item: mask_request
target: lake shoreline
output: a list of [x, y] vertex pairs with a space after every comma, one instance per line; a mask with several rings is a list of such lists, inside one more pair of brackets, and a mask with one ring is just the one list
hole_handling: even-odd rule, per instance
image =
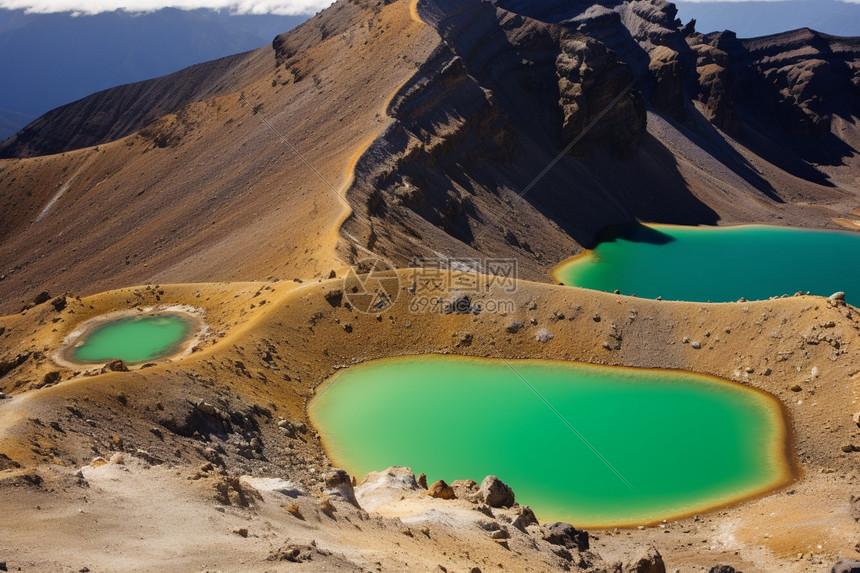
[[[790, 419], [784, 404], [775, 396], [759, 388], [711, 375], [686, 372], [681, 370], [600, 365], [569, 361], [533, 359], [522, 360], [453, 355], [429, 354], [384, 357], [352, 366], [378, 366], [385, 363], [403, 366], [413, 361], [442, 359], [464, 363], [503, 363], [509, 366], [527, 364], [529, 368], [548, 366], [554, 369], [567, 369], [577, 373], [588, 372], [644, 376], [643, 383], [664, 383], [663, 376], [672, 384], [700, 379], [712, 385], [712, 390], [719, 392], [722, 388], [749, 392], [761, 406], [775, 431], [767, 465], [773, 471], [773, 478], [757, 486], [748, 488], [737, 494], [732, 493], [707, 496], [701, 504], [679, 503], [685, 506], [682, 511], [658, 512], [642, 512], [629, 519], [590, 519], [563, 511], [555, 511], [545, 508], [535, 509], [535, 503], [542, 505], [541, 501], [521, 497], [518, 501], [533, 508], [541, 521], [566, 521], [587, 529], [633, 528], [658, 524], [663, 520], [677, 520], [767, 496], [796, 483], [802, 476], [801, 467], [795, 451]], [[308, 408], [311, 423], [320, 431], [320, 439], [325, 453], [335, 464], [359, 475], [366, 473], [344, 454], [349, 448], [337, 444], [319, 408], [319, 398], [328, 392], [343, 374], [338, 374], [318, 385]], [[433, 467], [412, 467], [416, 472], [424, 472], [429, 475], [438, 474]], [[479, 482], [483, 476], [457, 476], [452, 479], [472, 478]], [[404, 465], [397, 462], [389, 465]], [[660, 377], [649, 381], [652, 376]], [[663, 471], [658, 466], [655, 471]]]
[[52, 355], [52, 359], [59, 365], [71, 368], [94, 367], [108, 363], [111, 360], [81, 360], [74, 357], [75, 350], [84, 339], [110, 323], [129, 318], [152, 316], [177, 316], [188, 324], [188, 331], [180, 340], [173, 344], [159, 357], [147, 360], [125, 362], [127, 366], [135, 366], [145, 363], [153, 362], [157, 363], [187, 355], [207, 338], [209, 330], [204, 320], [204, 313], [202, 309], [186, 305], [161, 305], [158, 306], [123, 310], [96, 316], [78, 325], [75, 330], [65, 337], [61, 345]]
[[[850, 299], [854, 285], [860, 284], [860, 274], [849, 272], [840, 261], [853, 260], [860, 256], [860, 233], [845, 230], [813, 229], [755, 224], [723, 226], [687, 226], [664, 224], [638, 224], [608, 227], [597, 234], [595, 246], [563, 260], [551, 269], [550, 275], [556, 284], [634, 296], [648, 299], [713, 303], [771, 299], [804, 292], [826, 297], [837, 291], [847, 291]], [[830, 265], [822, 261], [822, 253], [828, 253]]]

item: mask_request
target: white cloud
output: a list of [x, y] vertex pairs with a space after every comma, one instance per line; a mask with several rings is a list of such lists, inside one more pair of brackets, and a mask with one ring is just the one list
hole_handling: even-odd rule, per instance
[[333, 0], [0, 0], [0, 8], [12, 10], [24, 10], [35, 13], [68, 12], [83, 14], [91, 14], [121, 10], [132, 12], [149, 12], [166, 7], [192, 10], [202, 8], [223, 9], [242, 14], [272, 14], [287, 15], [312, 14], [330, 5]]

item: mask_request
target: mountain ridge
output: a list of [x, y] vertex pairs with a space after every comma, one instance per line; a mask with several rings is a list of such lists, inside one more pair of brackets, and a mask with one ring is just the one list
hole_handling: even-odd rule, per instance
[[227, 12], [205, 9], [187, 10], [164, 8], [146, 13], [134, 13], [121, 10], [90, 15], [74, 15], [68, 12], [43, 14], [0, 9], [0, 77], [7, 88], [0, 93], [0, 106], [34, 118], [55, 108], [108, 88], [162, 76], [192, 65], [258, 48], [267, 44], [275, 35], [295, 26], [306, 18], [268, 15], [232, 15]]
[[[441, 228], [459, 240], [442, 253], [454, 257], [459, 250], [474, 256], [476, 251], [463, 248], [463, 242], [482, 255], [517, 256], [524, 271], [540, 277], [543, 257], [552, 260], [591, 244], [600, 228], [639, 220], [686, 224], [760, 222], [810, 224], [803, 216], [779, 214], [788, 194], [776, 189], [781, 181], [794, 188], [795, 176], [825, 188], [837, 186], [830, 178], [845, 176], [852, 195], [857, 192], [848, 168], [824, 174], [812, 159], [835, 165], [855, 155], [850, 144], [829, 135], [829, 109], [820, 114], [804, 104], [801, 85], [797, 96], [755, 104], [755, 111], [736, 105], [732, 80], [743, 73], [745, 81], [765, 82], [749, 71], [759, 64], [742, 51], [766, 42], [739, 43], [735, 67], [710, 61], [731, 35], [702, 35], [680, 25], [670, 4], [655, 2], [631, 2], [611, 8], [603, 5], [584, 8], [576, 3], [539, 4], [546, 22], [567, 34], [600, 31], [605, 42], [632, 56], [624, 62], [638, 79], [635, 88], [649, 100], [647, 137], [638, 121], [612, 121], [613, 111], [595, 129], [598, 148], [587, 151], [587, 138], [574, 149], [574, 157], [562, 159], [523, 202], [516, 204], [516, 214], [489, 230], [484, 226], [517, 202], [520, 190], [527, 189], [538, 169], [527, 171], [527, 165], [547, 165], [576, 132], [559, 137], [563, 122], [552, 100], [565, 101], [566, 96], [551, 96], [535, 107], [547, 111], [542, 120], [532, 115], [511, 131], [532, 139], [516, 153], [542, 151], [542, 155], [512, 168], [507, 158], [494, 163], [495, 169], [481, 169], [481, 162], [458, 154], [470, 123], [464, 115], [445, 147], [445, 133], [427, 137], [427, 127], [412, 130], [416, 140], [427, 139], [426, 144], [414, 143], [388, 171], [399, 173], [402, 181], [387, 182], [383, 173], [351, 191], [356, 216], [348, 221], [345, 229], [402, 265], [417, 253], [427, 257], [449, 240], [433, 228]], [[452, 49], [469, 69], [467, 78], [479, 78], [485, 60], [493, 60], [493, 66], [508, 66], [502, 87], [477, 79], [497, 103], [521, 81], [512, 69], [538, 82], [538, 64], [525, 55], [532, 38], [522, 31], [533, 25], [524, 23], [518, 29], [519, 45], [512, 35], [498, 44], [501, 50], [515, 51], [514, 61], [504, 64], [491, 39], [475, 40], [484, 54], [456, 47], [459, 32], [442, 22], [443, 35], [450, 33]], [[712, 176], [688, 164], [679, 172], [670, 157], [692, 148], [696, 163], [707, 157], [732, 173], [719, 185], [736, 199], [722, 205], [717, 193], [707, 189]], [[444, 9], [444, 2], [419, 2], [426, 20], [440, 22], [438, 14], [450, 14], [448, 21], [490, 10], [484, 3], [465, 10]], [[496, 122], [530, 113], [527, 103], [542, 101], [520, 91], [506, 99], [516, 103], [500, 114], [496, 105]], [[590, 105], [601, 111], [627, 82], [599, 85], [581, 84], [586, 93], [609, 89]], [[731, 137], [739, 137], [781, 171], [763, 175], [763, 167], [751, 165], [747, 150]], [[423, 144], [431, 157], [440, 146], [447, 151], [420, 173], [409, 172]], [[615, 141], [641, 150], [622, 162], [605, 154], [605, 146]], [[763, 126], [746, 128], [775, 102], [786, 112]], [[547, 70], [539, 91], [546, 94], [557, 77], [552, 51], [542, 68]], [[786, 127], [807, 136], [814, 132], [820, 120], [819, 142], [809, 147], [786, 132]], [[802, 200], [833, 200], [840, 195], [809, 187]], [[496, 4], [500, 23], [525, 20]], [[857, 114], [857, 89], [848, 81], [850, 112]], [[734, 113], [745, 114], [744, 133], [734, 132]], [[462, 27], [471, 37], [483, 28], [472, 21]], [[491, 145], [491, 132], [476, 132], [473, 138]], [[856, 44], [849, 43], [852, 65], [857, 65]], [[797, 34], [788, 33], [769, 41], [792, 40]], [[820, 216], [815, 224], [828, 227], [834, 223]], [[540, 228], [546, 237], [534, 237], [528, 228]], [[802, 66], [816, 54], [799, 55]], [[476, 54], [475, 71], [468, 67], [472, 54]], [[447, 169], [451, 172], [447, 181], [438, 180]], [[436, 116], [453, 109], [449, 105], [436, 112]], [[501, 175], [527, 172], [512, 179]], [[524, 69], [515, 58], [529, 60]], [[455, 166], [444, 167], [447, 155]], [[476, 236], [484, 245], [469, 243]], [[523, 131], [546, 134], [526, 136]], [[505, 196], [494, 199], [499, 188]]]
[[36, 118], [10, 110], [0, 109], [0, 143], [4, 140], [15, 133]]
[[[142, 187], [129, 170], [99, 168], [61, 184], [32, 172], [50, 194], [11, 174], [47, 162], [59, 166], [71, 160], [45, 152], [61, 152], [77, 158], [93, 154], [93, 145], [110, 145], [111, 154], [132, 157], [156, 178], [143, 189], [173, 189], [193, 204], [193, 197], [237, 197], [238, 192], [213, 191], [210, 172], [258, 173], [238, 186], [251, 198], [241, 210], [246, 216], [273, 199], [271, 165], [245, 152], [230, 154], [232, 165], [197, 159], [202, 178], [196, 181], [155, 162], [155, 157], [206, 153], [256, 123], [254, 147], [265, 157], [287, 153], [299, 170], [291, 174], [317, 204], [350, 176], [340, 167], [319, 178], [294, 153], [343, 153], [340, 127], [357, 112], [364, 118], [370, 101], [386, 102], [396, 86], [399, 91], [384, 110], [371, 114], [371, 123], [356, 126], [355, 175], [345, 195], [352, 213], [332, 230], [339, 244], [337, 254], [311, 259], [317, 275], [373, 252], [404, 266], [417, 256], [518, 257], [524, 277], [546, 281], [551, 266], [590, 245], [603, 227], [640, 220], [684, 224], [770, 223], [834, 228], [857, 207], [856, 131], [858, 41], [798, 31], [746, 42], [729, 33], [701, 34], [681, 22], [673, 5], [659, 0], [609, 1], [594, 6], [558, 0], [547, 22], [503, 8], [518, 4], [420, 0], [416, 8], [426, 23], [420, 57], [391, 42], [392, 29], [378, 18], [391, 2], [374, 7], [342, 1], [261, 49], [154, 80], [103, 92], [49, 113], [0, 147], [6, 162], [0, 180], [8, 213], [38, 197], [29, 208], [34, 218], [63, 184], [70, 184], [54, 210], [104, 179], [118, 189]], [[251, 254], [228, 270], [186, 258], [182, 244], [192, 236], [163, 222], [150, 231], [155, 239], [177, 236], [170, 264], [121, 266], [126, 281], [155, 276], [177, 282], [286, 273], [308, 268], [287, 257], [261, 274], [269, 255]], [[378, 67], [367, 55], [377, 42], [416, 74], [389, 84], [384, 93], [373, 93], [329, 72], [343, 65]], [[247, 227], [248, 218], [238, 228], [218, 223], [205, 234], [250, 253], [249, 237], [268, 245], [277, 238], [269, 230]], [[586, 127], [635, 77], [634, 88], [520, 201], [517, 196]], [[9, 222], [5, 250], [13, 276], [44, 276], [42, 271], [20, 272], [26, 258], [38, 257], [38, 240], [17, 238], [31, 246], [16, 250], [8, 237], [24, 224]], [[149, 249], [116, 245], [109, 248], [118, 263]], [[6, 300], [24, 285], [8, 280], [0, 282], [0, 296]], [[79, 280], [56, 282], [62, 290], [80, 288]], [[323, 118], [316, 109], [323, 102], [334, 116]], [[278, 133], [290, 144], [279, 150]], [[231, 121], [216, 120], [230, 110]], [[300, 239], [287, 231], [288, 244]]]
[[[681, 1], [675, 2], [684, 21], [696, 20], [698, 27], [703, 30], [717, 31], [732, 30], [741, 38], [752, 38], [775, 34], [806, 26], [828, 34], [845, 37], [857, 36], [860, 32], [860, 6], [854, 3], [837, 0], [800, 0], [764, 1], [746, 0], [741, 7], [737, 2], [703, 1], [689, 2]], [[743, 11], [738, 18], [737, 10]]]

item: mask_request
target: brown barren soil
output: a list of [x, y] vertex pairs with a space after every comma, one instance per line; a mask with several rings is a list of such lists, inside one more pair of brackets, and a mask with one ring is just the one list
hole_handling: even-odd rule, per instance
[[[625, 366], [680, 369], [723, 377], [774, 394], [785, 406], [795, 443], [799, 481], [770, 495], [659, 526], [594, 533], [596, 551], [606, 561], [620, 560], [640, 546], [654, 544], [673, 568], [692, 571], [726, 560], [744, 571], [813, 571], [854, 549], [856, 529], [849, 498], [857, 483], [856, 454], [842, 449], [860, 440], [852, 415], [857, 408], [857, 385], [860, 369], [852, 349], [858, 344], [860, 316], [855, 308], [816, 297], [796, 297], [749, 303], [709, 304], [654, 301], [521, 281], [515, 294], [489, 291], [484, 299], [514, 299], [517, 310], [509, 314], [416, 314], [409, 309], [412, 272], [402, 271], [400, 295], [392, 308], [375, 317], [333, 302], [343, 283], [339, 279], [301, 286], [274, 284], [164, 286], [116, 291], [70, 302], [59, 314], [48, 303], [2, 320], [4, 349], [31, 356], [1, 379], [8, 398], [0, 402], [0, 448], [8, 458], [3, 476], [5, 502], [31, 511], [5, 513], [11, 538], [9, 561], [122, 568], [105, 554], [101, 562], [84, 556], [107, 535], [126, 553], [139, 543], [155, 552], [164, 533], [153, 531], [138, 539], [135, 527], [170, 529], [173, 543], [187, 545], [186, 559], [207, 554], [217, 539], [178, 525], [188, 510], [216, 517], [218, 489], [229, 476], [250, 475], [281, 478], [300, 484], [305, 492], [324, 491], [328, 464], [316, 431], [284, 433], [279, 417], [295, 428], [309, 424], [305, 410], [316, 386], [349, 364], [381, 357], [432, 352], [508, 358], [546, 358]], [[85, 319], [126, 306], [151, 304], [157, 295], [163, 304], [194, 304], [204, 309], [215, 337], [204, 349], [180, 359], [129, 372], [95, 374], [59, 369], [59, 378], [46, 384], [44, 376], [58, 368], [45, 356]], [[354, 529], [348, 543], [335, 534], [356, 510], [350, 506], [332, 519], [302, 521], [266, 502], [249, 502], [252, 511], [234, 499], [226, 515], [266, 523], [271, 532], [242, 542], [247, 551], [231, 556], [217, 551], [221, 568], [243, 556], [250, 571], [261, 567], [274, 540], [312, 538], [353, 565], [369, 566], [348, 549], [354, 542], [391, 569], [401, 556], [399, 546]], [[402, 508], [389, 508], [386, 518], [415, 515], [414, 503], [430, 503], [418, 521], [446, 538], [416, 536], [434, 552], [449, 546], [456, 566], [498, 559], [519, 571], [530, 559], [553, 554], [539, 547], [532, 556], [457, 537], [445, 512], [464, 511], [462, 501], [446, 502], [419, 497]], [[84, 496], [100, 508], [64, 557], [28, 540], [21, 520], [54, 539], [54, 527], [67, 527], [33, 506], [73, 512]], [[112, 470], [120, 481], [101, 496], [68, 484], [82, 466], [85, 481]], [[130, 463], [116, 470], [92, 469], [93, 457], [109, 459], [121, 452]], [[150, 500], [164, 505], [155, 525], [138, 508]], [[191, 480], [179, 480], [213, 458], [217, 469]], [[383, 520], [378, 526], [400, 540], [403, 523]], [[97, 517], [128, 506], [120, 525]], [[555, 335], [549, 343], [536, 342], [534, 333], [545, 326]], [[233, 543], [234, 522], [224, 518], [219, 530]], [[147, 479], [146, 499], [132, 494], [137, 479]], [[202, 401], [216, 409], [217, 425], [203, 412]], [[505, 329], [515, 319], [527, 325], [515, 335]], [[129, 562], [128, 569], [145, 569], [151, 561]], [[318, 503], [319, 498], [307, 493], [297, 501]], [[700, 350], [683, 342], [684, 338], [701, 342]], [[43, 502], [46, 490], [55, 490], [51, 503]], [[176, 495], [187, 501], [182, 507], [172, 505]], [[470, 346], [461, 345], [465, 333], [473, 336]]]

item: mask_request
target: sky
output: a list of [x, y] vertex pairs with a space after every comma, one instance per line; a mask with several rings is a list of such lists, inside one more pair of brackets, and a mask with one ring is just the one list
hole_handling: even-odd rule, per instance
[[121, 9], [131, 12], [147, 12], [169, 7], [184, 9], [196, 9], [200, 8], [223, 9], [242, 14], [271, 14], [288, 15], [313, 14], [331, 4], [333, 0], [0, 0], [0, 9], [21, 10], [40, 13], [65, 12], [92, 14], [103, 12], [110, 12]]
[[[210, 8], [215, 9], [226, 9], [232, 12], [244, 14], [262, 14], [266, 13], [286, 15], [312, 14], [330, 5], [333, 0], [0, 0], [0, 8], [15, 10], [23, 9], [32, 12], [44, 13], [55, 12], [70, 12], [91, 14], [122, 9], [132, 12], [146, 12], [165, 7], [171, 7], [185, 9]], [[847, 2], [860, 3], [860, 0], [841, 0]], [[709, 1], [707, 0], [686, 0], [690, 1]], [[817, 0], [804, 0], [811, 3]], [[741, 2], [746, 0], [732, 0]]]

